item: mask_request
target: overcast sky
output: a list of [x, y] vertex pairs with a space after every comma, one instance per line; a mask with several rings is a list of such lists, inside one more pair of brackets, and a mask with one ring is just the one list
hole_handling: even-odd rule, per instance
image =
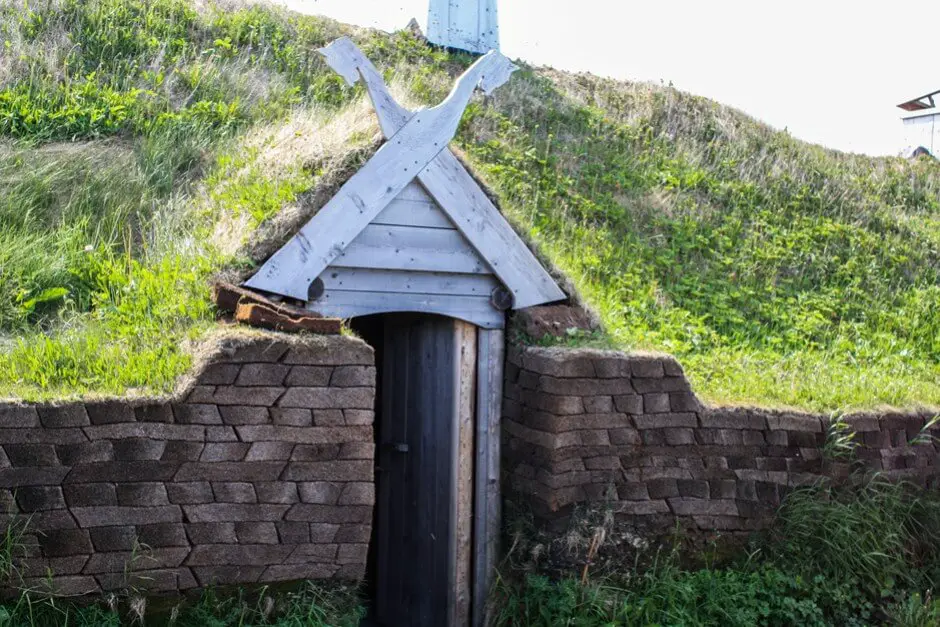
[[[729, 104], [805, 140], [844, 150], [872, 154], [896, 154], [905, 147], [898, 103], [940, 88], [935, 44], [940, 27], [940, 2], [923, 0], [794, 0], [772, 2], [759, 0], [576, 0], [572, 2], [538, 0], [499, 0], [502, 52], [535, 64], [632, 80], [660, 81]], [[404, 26], [412, 16], [426, 25], [428, 0], [281, 0], [294, 10], [329, 16], [346, 22], [393, 31]]]

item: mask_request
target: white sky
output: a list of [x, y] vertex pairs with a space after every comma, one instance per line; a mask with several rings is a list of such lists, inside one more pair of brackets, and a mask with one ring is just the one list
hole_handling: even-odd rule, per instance
[[[499, 0], [501, 50], [509, 56], [535, 64], [631, 80], [671, 81], [677, 88], [708, 97], [740, 109], [802, 139], [842, 150], [872, 154], [897, 154], [905, 145], [898, 103], [940, 88], [935, 48], [940, 30], [940, 2], [925, 0], [795, 0], [771, 2], [764, 0], [579, 0], [568, 2], [539, 0]], [[294, 10], [330, 16], [341, 21], [388, 30], [402, 28], [412, 16], [426, 25], [428, 0], [280, 0]]]

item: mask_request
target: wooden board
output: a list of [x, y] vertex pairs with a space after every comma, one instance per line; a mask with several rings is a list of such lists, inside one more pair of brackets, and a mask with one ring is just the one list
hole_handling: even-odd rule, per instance
[[380, 225], [369, 224], [336, 258], [335, 265], [350, 267], [449, 272], [458, 273], [489, 274], [491, 270], [458, 231], [433, 228]]
[[459, 385], [459, 352], [454, 321], [436, 317], [404, 315], [388, 317], [385, 321], [378, 454], [378, 496], [376, 510], [377, 569], [376, 576], [376, 622], [385, 625], [408, 625], [416, 627], [437, 627], [449, 624], [455, 613], [454, 576], [456, 568], [454, 511], [456, 500], [454, 466]]
[[430, 198], [423, 200], [404, 199], [400, 196], [394, 200], [372, 221], [371, 225], [386, 225], [413, 226], [453, 230], [456, 228], [450, 220]]
[[499, 36], [496, 0], [430, 0], [427, 25], [427, 37], [430, 42], [438, 45], [482, 54], [490, 50], [499, 48]]
[[[491, 274], [452, 274], [437, 272], [400, 271], [383, 269], [353, 268], [331, 266], [321, 275], [326, 291], [337, 290], [364, 292], [392, 292], [460, 296], [468, 296], [489, 297], [499, 283]], [[316, 309], [316, 302], [311, 302], [310, 307]]]
[[493, 585], [499, 550], [499, 540], [501, 529], [500, 462], [500, 425], [504, 378], [505, 339], [503, 330], [480, 330], [478, 334], [477, 369], [475, 490], [474, 506], [473, 625], [479, 627], [491, 623], [488, 613], [488, 597]]
[[399, 195], [398, 198], [402, 200], [421, 201], [432, 203], [434, 202], [433, 200], [416, 179], [405, 187]]
[[449, 151], [442, 154], [421, 172], [420, 181], [471, 244], [514, 296], [514, 310], [564, 299], [565, 295], [458, 160]]
[[341, 188], [338, 193], [246, 282], [247, 287], [306, 301], [310, 284], [356, 237], [447, 145], [455, 133], [463, 112], [474, 90], [478, 87], [488, 92], [506, 80], [514, 66], [495, 50], [481, 58], [462, 75], [447, 98], [438, 106], [415, 113]]
[[[431, 163], [433, 167], [423, 169], [418, 175], [418, 180], [442, 208], [472, 245], [486, 260], [503, 283], [514, 294], [514, 308], [522, 308], [565, 299], [565, 295], [555, 283], [459, 161], [446, 149], [439, 153]], [[412, 114], [394, 101], [376, 68], [349, 39], [341, 38], [322, 51], [327, 59], [327, 63], [351, 84], [361, 77], [373, 102], [383, 132], [388, 138], [409, 121]], [[500, 80], [509, 79], [506, 73]]]
[[[491, 296], [500, 285], [484, 261], [421, 186], [413, 182], [370, 224], [357, 237], [320, 276], [324, 289], [324, 294], [308, 303], [309, 309], [345, 318], [387, 311], [417, 311], [447, 315], [489, 327], [503, 327], [504, 316], [492, 305]], [[395, 294], [408, 295], [397, 299]]]
[[348, 318], [390, 312], [415, 312], [434, 313], [466, 321], [488, 329], [499, 329], [505, 327], [505, 316], [491, 306], [489, 298], [465, 296], [446, 296], [426, 294], [377, 293], [334, 290], [325, 292], [323, 297], [307, 305], [324, 316]]
[[448, 623], [457, 626], [469, 626], [472, 598], [472, 559], [474, 488], [475, 402], [477, 366], [477, 330], [472, 324], [455, 321], [456, 336], [455, 369], [458, 374], [458, 387], [456, 415], [454, 471], [455, 483], [454, 489], [456, 497], [454, 505], [455, 527], [455, 551], [456, 565], [453, 584], [454, 604], [453, 619]]

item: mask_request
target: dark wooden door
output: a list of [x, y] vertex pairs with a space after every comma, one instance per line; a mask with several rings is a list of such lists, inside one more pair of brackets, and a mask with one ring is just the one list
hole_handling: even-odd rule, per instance
[[376, 519], [377, 562], [375, 622], [388, 627], [440, 627], [448, 624], [453, 601], [455, 562], [455, 430], [459, 381], [455, 321], [446, 318], [405, 314], [389, 316], [385, 319], [377, 455], [378, 493]]

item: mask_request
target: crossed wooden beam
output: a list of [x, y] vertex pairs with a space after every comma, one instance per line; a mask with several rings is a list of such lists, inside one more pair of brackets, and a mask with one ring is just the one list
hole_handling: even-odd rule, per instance
[[413, 112], [399, 105], [391, 95], [379, 72], [349, 38], [344, 37], [319, 50], [328, 64], [352, 86], [359, 78], [364, 82], [386, 141], [369, 161], [344, 184], [337, 194], [245, 283], [246, 287], [307, 301], [310, 284], [349, 244], [412, 180], [417, 179], [472, 245], [490, 265], [494, 273], [512, 293], [514, 309], [565, 299], [564, 295], [461, 163], [448, 148], [473, 91], [477, 88], [488, 94], [506, 82], [517, 67], [497, 51], [491, 51], [476, 62], [458, 79], [452, 91], [442, 103], [432, 108]]

